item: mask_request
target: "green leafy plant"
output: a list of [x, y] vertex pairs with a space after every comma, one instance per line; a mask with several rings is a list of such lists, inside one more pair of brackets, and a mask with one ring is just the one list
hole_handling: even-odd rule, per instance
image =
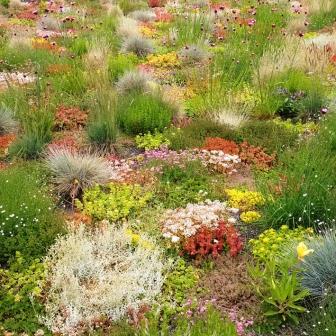
[[299, 320], [297, 315], [306, 311], [304, 307], [300, 305], [303, 299], [309, 295], [309, 292], [301, 287], [300, 282], [299, 270], [297, 267], [297, 260], [294, 258], [287, 258], [289, 259], [277, 260], [273, 259], [268, 261], [263, 265], [258, 265], [250, 269], [253, 280], [253, 284], [256, 290], [256, 291], [263, 301], [265, 317], [269, 318], [276, 326], [284, 322], [293, 322], [298, 325]]
[[104, 187], [97, 185], [92, 188], [85, 191], [83, 197], [83, 201], [81, 202], [77, 200], [76, 205], [87, 214], [98, 220], [107, 219], [107, 220], [116, 221], [128, 217], [128, 216], [137, 212], [143, 208], [152, 197], [152, 192], [146, 192], [143, 188], [138, 185], [131, 185], [112, 183], [110, 183]]

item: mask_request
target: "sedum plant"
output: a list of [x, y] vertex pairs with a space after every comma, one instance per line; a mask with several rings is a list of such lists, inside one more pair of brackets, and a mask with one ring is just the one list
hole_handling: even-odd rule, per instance
[[146, 150], [150, 150], [159, 148], [163, 146], [169, 146], [170, 143], [168, 139], [162, 133], [156, 132], [153, 134], [149, 132], [147, 133], [142, 135], [138, 135], [135, 137], [135, 141], [137, 145], [138, 148], [142, 148]]
[[51, 248], [46, 258], [46, 262], [49, 266], [46, 279], [50, 285], [47, 290], [45, 307], [46, 313], [41, 319], [46, 327], [54, 333], [70, 335], [94, 327], [98, 321], [105, 321], [116, 322], [125, 317], [130, 309], [137, 311], [141, 306], [150, 304], [161, 289], [163, 278], [162, 274], [164, 266], [161, 256], [161, 251], [156, 248], [147, 248], [140, 244], [134, 245], [130, 236], [124, 228], [118, 228], [108, 225], [104, 228], [93, 231], [86, 230], [82, 224], [80, 227], [70, 231], [68, 235], [60, 238]]
[[98, 220], [106, 219], [111, 221], [115, 221], [123, 219], [143, 208], [152, 197], [152, 193], [144, 191], [142, 187], [138, 185], [133, 185], [110, 183], [105, 187], [101, 187], [97, 185], [85, 191], [83, 197], [83, 201], [81, 202], [77, 200], [76, 204], [79, 208], [84, 210], [84, 212]]
[[71, 197], [73, 199], [79, 195], [84, 189], [91, 187], [96, 184], [102, 184], [107, 182], [110, 176], [109, 167], [105, 160], [95, 155], [87, 154], [77, 153], [65, 148], [51, 148], [46, 157], [46, 164], [54, 177], [54, 181], [60, 194]]

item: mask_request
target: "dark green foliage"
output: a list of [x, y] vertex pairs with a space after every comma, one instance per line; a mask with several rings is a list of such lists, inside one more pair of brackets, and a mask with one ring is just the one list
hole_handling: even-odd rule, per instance
[[46, 177], [35, 164], [29, 162], [29, 165], [23, 165], [0, 171], [0, 233], [1, 237], [0, 242], [0, 264], [6, 264], [10, 258], [15, 256], [16, 251], [19, 251], [25, 259], [40, 257], [46, 253], [47, 248], [51, 245], [58, 234], [63, 232], [63, 226], [62, 221], [55, 210], [52, 200], [47, 194], [47, 188], [45, 184]]
[[137, 94], [135, 95], [130, 95], [120, 99], [118, 110], [118, 121], [121, 128], [125, 133], [134, 135], [142, 133], [161, 131], [170, 124], [174, 113], [173, 109], [159, 97], [151, 94]]
[[171, 128], [164, 132], [165, 136], [167, 137], [170, 142], [170, 148], [176, 150], [199, 147], [203, 145], [206, 137], [220, 137], [228, 140], [241, 141], [242, 139], [238, 132], [234, 131], [223, 125], [220, 125], [210, 120], [206, 119], [197, 119], [193, 121], [187, 127], [181, 128]]
[[274, 152], [278, 153], [289, 147], [294, 145], [298, 137], [298, 133], [291, 129], [287, 128], [283, 125], [276, 123], [272, 121], [250, 121], [244, 125], [240, 131], [242, 138], [252, 145], [256, 146], [260, 146], [264, 148], [270, 154]]
[[289, 150], [279, 156], [280, 165], [274, 174], [277, 175], [272, 182], [270, 174], [261, 179], [261, 186], [265, 194], [270, 193], [272, 194], [270, 201], [266, 202], [264, 209], [264, 214], [263, 219], [265, 224], [278, 227], [283, 224], [287, 224], [292, 227], [300, 225], [307, 227], [310, 226], [316, 226], [321, 222], [332, 224], [332, 219], [336, 218], [336, 208], [334, 202], [336, 194], [336, 176], [334, 172], [336, 168], [335, 142], [336, 136], [336, 117], [330, 116], [321, 126], [321, 130], [319, 134], [307, 141], [302, 143], [297, 149]]

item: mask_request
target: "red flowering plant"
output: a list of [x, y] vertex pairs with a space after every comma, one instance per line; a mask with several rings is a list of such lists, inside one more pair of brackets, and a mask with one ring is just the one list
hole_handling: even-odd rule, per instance
[[267, 170], [273, 165], [275, 158], [275, 154], [269, 155], [260, 147], [252, 146], [246, 141], [238, 145], [233, 141], [217, 137], [212, 138], [206, 138], [204, 144], [205, 145], [201, 148], [210, 151], [222, 151], [227, 154], [238, 155], [242, 163], [249, 165], [251, 164], [262, 170]]
[[213, 257], [217, 257], [219, 255], [226, 249], [232, 257], [236, 256], [243, 248], [243, 244], [239, 234], [233, 225], [228, 223], [224, 221], [219, 221], [216, 228], [212, 229], [205, 227], [201, 228], [196, 234], [186, 239], [184, 243], [182, 248], [183, 252], [193, 257], [200, 258], [210, 255]]
[[67, 130], [71, 130], [80, 128], [86, 125], [87, 119], [87, 113], [83, 111], [76, 107], [71, 107], [59, 106], [56, 112], [55, 119], [55, 125], [57, 129], [62, 130], [66, 129]]

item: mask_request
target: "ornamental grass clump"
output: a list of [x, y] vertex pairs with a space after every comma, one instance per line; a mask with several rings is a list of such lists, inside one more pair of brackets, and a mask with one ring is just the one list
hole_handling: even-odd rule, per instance
[[133, 53], [139, 57], [145, 57], [150, 54], [154, 53], [154, 47], [152, 41], [143, 37], [135, 35], [126, 39], [123, 43], [121, 49], [122, 53]]
[[95, 155], [74, 152], [65, 148], [51, 148], [47, 154], [46, 159], [46, 164], [53, 176], [54, 183], [55, 183], [60, 194], [66, 197], [70, 196], [72, 200], [81, 194], [84, 189], [91, 187], [96, 184], [103, 184], [107, 182], [110, 176], [109, 165], [105, 160]]
[[129, 16], [130, 17], [138, 21], [145, 22], [145, 23], [150, 22], [155, 20], [156, 16], [157, 15], [153, 12], [155, 11], [147, 10], [136, 10], [128, 14]]
[[119, 78], [116, 84], [116, 88], [118, 93], [122, 95], [134, 93], [144, 93], [149, 92], [151, 88], [149, 82], [150, 79], [148, 75], [142, 72], [136, 71], [129, 71]]
[[17, 130], [18, 124], [15, 120], [14, 120], [12, 112], [9, 109], [4, 106], [0, 107], [0, 135], [2, 135], [15, 132]]
[[106, 228], [89, 231], [82, 226], [72, 231], [66, 236], [59, 238], [49, 251], [46, 259], [49, 269], [46, 276], [49, 286], [46, 293], [45, 309], [46, 313], [40, 318], [44, 325], [54, 333], [69, 335], [77, 334], [94, 327], [100, 322], [116, 322], [125, 317], [129, 310], [137, 311], [141, 306], [150, 304], [161, 289], [163, 282], [163, 272], [164, 266], [161, 256], [161, 251], [153, 247], [149, 249], [140, 244], [134, 244], [131, 237], [124, 228], [117, 228], [107, 224]]

